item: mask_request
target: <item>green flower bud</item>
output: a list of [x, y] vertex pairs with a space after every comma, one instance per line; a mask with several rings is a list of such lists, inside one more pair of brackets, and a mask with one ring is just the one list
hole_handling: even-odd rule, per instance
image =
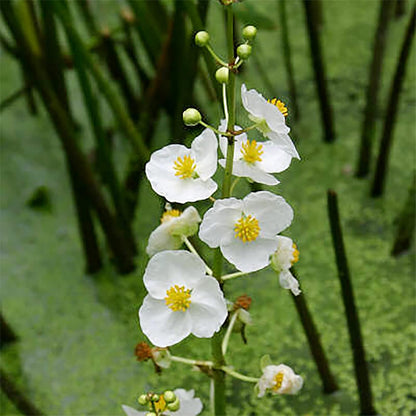
[[193, 108], [187, 108], [183, 113], [183, 120], [185, 125], [190, 126], [194, 126], [198, 124], [202, 119], [202, 117], [199, 111]]
[[228, 84], [229, 74], [229, 69], [225, 67], [222, 67], [218, 69], [215, 74], [216, 80], [220, 83]]
[[243, 45], [238, 46], [237, 50], [237, 54], [240, 58], [244, 60], [248, 59], [251, 54], [252, 48], [250, 45], [246, 44], [241, 44]]
[[174, 392], [169, 390], [168, 390], [164, 392], [163, 396], [167, 404], [168, 403], [176, 402], [177, 398]]
[[153, 394], [151, 397], [151, 401], [156, 402], [158, 402], [160, 398], [161, 397], [157, 394]]
[[248, 25], [243, 29], [242, 34], [244, 39], [249, 40], [249, 41], [254, 39], [256, 35], [257, 31], [257, 29], [256, 27], [252, 25]]
[[200, 47], [204, 47], [209, 43], [210, 37], [209, 33], [205, 31], [200, 31], [198, 32], [197, 32], [194, 39], [195, 39], [195, 44]]
[[143, 394], [141, 395], [140, 395], [138, 399], [138, 403], [141, 405], [146, 405], [148, 401], [148, 396], [149, 395]]
[[153, 412], [148, 412], [148, 414], [147, 412], [145, 416], [157, 416], [157, 414]]
[[167, 408], [171, 411], [175, 412], [175, 411], [179, 410], [180, 406], [180, 402], [178, 398], [176, 398], [176, 400], [172, 403], [167, 404]]

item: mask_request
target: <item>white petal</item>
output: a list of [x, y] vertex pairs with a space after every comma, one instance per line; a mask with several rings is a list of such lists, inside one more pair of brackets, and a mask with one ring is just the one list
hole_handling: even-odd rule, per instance
[[267, 135], [267, 137], [284, 151], [293, 157], [294, 157], [300, 160], [300, 157], [297, 151], [295, 146], [287, 133], [278, 133], [274, 131], [270, 131]]
[[241, 216], [243, 204], [243, 202], [235, 198], [226, 198], [228, 199], [216, 200], [212, 208], [207, 211], [204, 216], [200, 227], [199, 234], [200, 239], [210, 246], [211, 248], [218, 247], [220, 244], [222, 239], [227, 237], [227, 235], [234, 236], [234, 225]]
[[169, 222], [169, 232], [174, 236], [185, 236], [187, 237], [196, 233], [198, 229], [198, 224], [202, 221], [199, 214], [195, 207], [191, 206], [183, 211], [179, 217], [173, 217]]
[[264, 184], [269, 185], [277, 185], [279, 182], [274, 176], [264, 171], [259, 167], [258, 162], [251, 164], [248, 163], [243, 160], [236, 160], [233, 165], [233, 175], [240, 177], [245, 177], [249, 178], [255, 182]]
[[217, 186], [216, 182], [211, 179], [207, 179], [206, 182], [199, 178], [193, 179], [194, 178], [179, 179], [175, 182], [171, 182], [168, 189], [167, 186], [165, 192], [165, 197], [168, 201], [173, 202], [177, 202], [183, 204], [187, 202], [193, 202], [206, 199], [210, 197], [216, 190], [218, 186]]
[[290, 289], [293, 294], [293, 295], [297, 296], [302, 292], [299, 288], [299, 283], [298, 281], [292, 274], [289, 270], [284, 270], [280, 273], [279, 278], [279, 282], [282, 288], [286, 289]]
[[217, 168], [217, 150], [218, 144], [216, 136], [212, 131], [207, 128], [200, 135], [196, 137], [192, 143], [191, 148], [192, 152], [195, 157], [196, 171], [202, 180], [204, 181], [208, 179], [213, 176]]
[[140, 325], [143, 332], [154, 345], [160, 347], [165, 347], [173, 345], [179, 342], [188, 336], [191, 330], [191, 318], [189, 312], [175, 311], [171, 310], [166, 304], [164, 300], [155, 299], [148, 295], [144, 299], [143, 303], [139, 310]]
[[278, 245], [276, 251], [273, 255], [273, 260], [272, 260], [275, 265], [275, 269], [279, 272], [283, 270], [288, 270], [292, 265], [291, 263], [294, 257], [293, 256], [294, 251], [292, 239], [284, 236], [278, 236]]
[[168, 250], [174, 250], [180, 248], [182, 244], [182, 239], [177, 236], [173, 236], [169, 231], [170, 226], [166, 223], [159, 225], [150, 235], [146, 249], [147, 254], [151, 257], [157, 253], [161, 251]]
[[270, 141], [262, 142], [263, 148], [262, 161], [256, 163], [260, 168], [266, 172], [271, 173], [277, 173], [281, 172], [285, 170], [289, 167], [291, 162], [292, 156], [283, 150], [277, 145]]
[[264, 102], [268, 102], [258, 92], [253, 89], [247, 91], [245, 84], [242, 84], [241, 89], [241, 93], [242, 103], [245, 109], [250, 113], [256, 117], [260, 118], [264, 118], [263, 112], [262, 110], [264, 106]]
[[244, 213], [247, 215], [251, 214], [253, 216], [259, 221], [260, 231], [260, 236], [269, 237], [274, 236], [284, 230], [291, 224], [294, 215], [293, 210], [283, 197], [271, 193], [267, 191], [260, 191], [258, 192], [251, 193], [245, 197], [243, 201], [244, 205]]
[[183, 286], [187, 289], [191, 289], [195, 287], [201, 279], [205, 278], [205, 264], [196, 255], [184, 250], [179, 250], [175, 251], [164, 251], [156, 254], [150, 259], [145, 271], [143, 278], [144, 285], [152, 297], [158, 299], [163, 299], [166, 295], [166, 291], [175, 285]]
[[[242, 157], [241, 156], [241, 144], [246, 141], [247, 141], [247, 134], [245, 133], [239, 134], [241, 135], [236, 136], [234, 146], [234, 155], [233, 159], [237, 160]], [[227, 151], [228, 139], [224, 136], [220, 136], [220, 148], [222, 153], [226, 158]], [[221, 120], [221, 124], [218, 128], [219, 130], [224, 132], [226, 131], [226, 127], [225, 120]], [[235, 125], [233, 130], [238, 131], [243, 129], [239, 125]]]
[[224, 296], [216, 279], [207, 275], [192, 291], [191, 304], [189, 308], [189, 312], [192, 318], [192, 326], [191, 333], [198, 337], [207, 338], [212, 337], [214, 333], [218, 331], [225, 320], [228, 314], [226, 303]]
[[202, 411], [203, 407], [202, 403], [200, 399], [194, 397], [194, 390], [187, 391], [183, 389], [175, 389], [174, 392], [179, 399], [180, 403], [180, 407], [178, 411], [172, 413], [176, 416], [196, 416]]
[[221, 251], [225, 258], [239, 270], [247, 273], [262, 269], [270, 263], [270, 256], [275, 250], [277, 246], [277, 241], [276, 237], [272, 238], [262, 238], [258, 237], [255, 241], [245, 243], [237, 238], [233, 237], [232, 239], [224, 240], [221, 244]]
[[140, 412], [133, 408], [126, 405], [122, 405], [122, 408], [124, 412], [127, 416], [144, 416], [149, 412]]

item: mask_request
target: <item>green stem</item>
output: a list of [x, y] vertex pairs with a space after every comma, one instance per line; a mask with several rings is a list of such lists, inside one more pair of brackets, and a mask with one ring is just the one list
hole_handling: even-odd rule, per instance
[[225, 357], [226, 352], [227, 352], [229, 340], [238, 315], [238, 311], [235, 311], [232, 316], [222, 343], [222, 352]]
[[[226, 416], [225, 373], [222, 367], [226, 364], [222, 348], [222, 342], [224, 335], [224, 327], [212, 338], [211, 344], [213, 361], [215, 367], [213, 371], [214, 389], [214, 416]], [[234, 137], [228, 137], [227, 154], [224, 178], [222, 188], [222, 197], [227, 199], [230, 195], [234, 150]], [[234, 130], [235, 118], [235, 74], [230, 70], [227, 95], [228, 109], [228, 118], [227, 131]], [[227, 35], [227, 47], [229, 64], [233, 65], [235, 61], [234, 52], [234, 26], [232, 5], [225, 7], [226, 13], [227, 25], [226, 29]], [[222, 256], [220, 250], [216, 250], [214, 260], [214, 274], [217, 279], [220, 279], [222, 268]]]
[[170, 358], [172, 361], [190, 365], [195, 366], [202, 366], [211, 367], [213, 366], [213, 362], [212, 361], [198, 360], [189, 359], [177, 356], [175, 356], [171, 355]]
[[222, 366], [221, 369], [223, 371], [231, 376], [240, 380], [253, 383], [257, 383], [259, 380], [258, 378], [246, 376], [233, 370], [229, 367], [225, 366]]
[[243, 272], [237, 272], [229, 274], [228, 274], [221, 277], [221, 281], [224, 281], [240, 277], [241, 276], [247, 275], [249, 273]]
[[206, 45], [206, 48], [214, 59], [218, 63], [223, 66], [226, 67], [228, 67], [228, 64], [221, 59], [214, 51], [211, 47], [212, 46]]
[[224, 136], [233, 138], [232, 137], [234, 136], [231, 134], [226, 132], [222, 132], [219, 130], [213, 127], [206, 123], [201, 120], [199, 123], [200, 124], [205, 127], [213, 131], [218, 134]]
[[212, 276], [213, 272], [205, 263], [197, 251], [191, 243], [187, 237], [183, 236], [182, 238], [184, 243], [190, 251], [190, 252], [194, 254], [204, 263], [207, 274]]

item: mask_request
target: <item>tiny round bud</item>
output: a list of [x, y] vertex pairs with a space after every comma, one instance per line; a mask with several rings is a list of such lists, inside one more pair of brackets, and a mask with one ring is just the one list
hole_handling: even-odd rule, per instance
[[160, 398], [161, 397], [157, 394], [153, 394], [151, 397], [151, 401], [156, 402], [158, 402]]
[[200, 31], [198, 32], [197, 32], [194, 39], [195, 39], [195, 44], [200, 47], [204, 47], [209, 43], [210, 37], [209, 33], [205, 31]]
[[167, 408], [171, 411], [175, 412], [175, 411], [179, 410], [180, 406], [180, 402], [178, 398], [176, 398], [176, 400], [172, 403], [167, 404]]
[[199, 111], [193, 108], [187, 108], [183, 113], [183, 120], [185, 125], [190, 126], [194, 126], [198, 124], [202, 119], [202, 117]]
[[164, 392], [163, 396], [166, 403], [170, 403], [175, 402], [177, 398], [176, 395], [173, 391], [168, 390]]
[[140, 395], [138, 399], [138, 403], [141, 405], [146, 405], [148, 401], [148, 396], [149, 395], [143, 394], [141, 395]]
[[242, 32], [243, 38], [247, 40], [253, 40], [255, 37], [257, 32], [257, 28], [256, 27], [252, 25], [245, 26]]
[[157, 416], [156, 413], [152, 412], [149, 412], [144, 415], [146, 416]]
[[218, 69], [215, 74], [216, 80], [220, 83], [228, 84], [229, 74], [229, 69], [225, 67], [222, 67]]
[[237, 50], [237, 54], [240, 58], [244, 60], [248, 59], [251, 54], [252, 47], [250, 45], [246, 44], [241, 44], [243, 45], [238, 46]]

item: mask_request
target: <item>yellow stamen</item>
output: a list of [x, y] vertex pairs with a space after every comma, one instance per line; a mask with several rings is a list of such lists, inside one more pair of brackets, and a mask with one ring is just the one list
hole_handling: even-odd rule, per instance
[[266, 100], [270, 103], [276, 106], [282, 114], [286, 117], [288, 114], [288, 110], [284, 103], [280, 100], [278, 100], [275, 98], [271, 99], [273, 100]]
[[283, 380], [284, 376], [285, 375], [281, 372], [280, 372], [275, 375], [273, 381], [274, 379], [275, 384], [272, 388], [272, 390], [277, 392], [280, 388], [282, 385]]
[[250, 215], [246, 216], [243, 215], [235, 224], [235, 229], [234, 227], [235, 234], [235, 238], [238, 238], [244, 242], [244, 243], [254, 241], [258, 237], [260, 229], [259, 225], [258, 220]]
[[185, 155], [183, 158], [179, 156], [174, 163], [173, 169], [176, 171], [175, 176], [180, 176], [180, 179], [184, 179], [193, 177], [195, 175], [194, 172], [196, 168], [195, 162], [189, 155]]
[[262, 148], [263, 148], [262, 144], [258, 144], [255, 140], [251, 141], [251, 143], [248, 139], [247, 142], [243, 143], [242, 146], [241, 152], [245, 161], [248, 163], [253, 163], [257, 161], [261, 161], [262, 160], [260, 156], [263, 154]]
[[297, 261], [298, 263], [299, 258], [299, 254], [300, 254], [295, 243], [293, 243], [293, 246], [292, 246], [294, 250], [292, 254], [293, 258], [292, 257], [291, 263], [292, 267]]
[[174, 311], [184, 311], [190, 307], [191, 301], [190, 299], [191, 295], [191, 290], [187, 289], [183, 286], [179, 287], [180, 286], [176, 285], [168, 289], [166, 293], [167, 295], [164, 299], [168, 307]]
[[161, 412], [165, 411], [167, 407], [167, 404], [162, 394], [157, 402], [154, 402], [155, 409], [156, 409], [158, 415]]
[[161, 223], [167, 222], [171, 220], [173, 218], [178, 217], [181, 215], [181, 211], [174, 209], [169, 209], [171, 210], [166, 210], [163, 214], [161, 218]]

